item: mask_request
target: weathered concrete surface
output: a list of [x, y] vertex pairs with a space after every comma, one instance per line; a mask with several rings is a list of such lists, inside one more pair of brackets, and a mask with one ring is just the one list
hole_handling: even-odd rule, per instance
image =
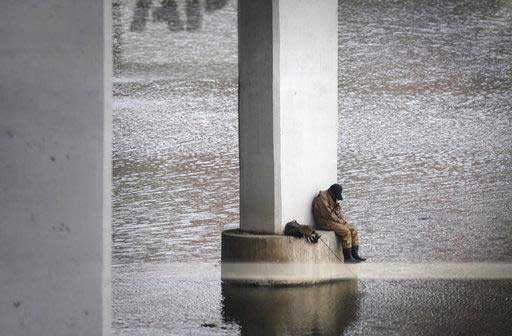
[[319, 190], [324, 189], [337, 180], [337, 57], [338, 53], [337, 36], [337, 0], [312, 1], [308, 0], [267, 0], [263, 1], [239, 0], [239, 110], [240, 171], [240, 226], [243, 231], [277, 234], [283, 231], [285, 223], [295, 219], [304, 224], [313, 224], [310, 208], [312, 200]]
[[[285, 263], [340, 263], [340, 260], [320, 241], [316, 244], [309, 243], [304, 239], [282, 235], [265, 235], [245, 233], [239, 230], [225, 230], [222, 234], [222, 262], [242, 262], [253, 263], [262, 262]], [[341, 244], [332, 231], [316, 231], [321, 235], [321, 239], [339, 256], [342, 256], [342, 248]]]
[[317, 231], [321, 236], [322, 241], [315, 244], [308, 243], [303, 239], [281, 235], [261, 235], [242, 232], [238, 230], [225, 230], [222, 235], [222, 252], [221, 279], [226, 282], [261, 285], [280, 285], [307, 284], [354, 278], [354, 273], [341, 261], [343, 257], [341, 244], [332, 231]]
[[111, 76], [110, 1], [97, 0], [91, 1], [74, 0], [56, 1], [25, 0], [21, 1], [3, 1], [0, 13], [0, 29], [2, 37], [0, 45], [0, 327], [0, 335], [49, 335], [110, 335], [110, 250], [111, 120], [110, 116]]

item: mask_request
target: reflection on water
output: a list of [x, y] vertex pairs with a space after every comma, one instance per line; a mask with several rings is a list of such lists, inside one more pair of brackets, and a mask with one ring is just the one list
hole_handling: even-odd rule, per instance
[[328, 284], [301, 287], [275, 288], [249, 288], [221, 285], [220, 280], [220, 268], [212, 264], [173, 263], [167, 265], [146, 263], [139, 265], [116, 265], [113, 270], [113, 307], [114, 335], [310, 335], [341, 335], [356, 322], [360, 313], [360, 301], [363, 297], [359, 291], [357, 281], [351, 280]]
[[240, 326], [241, 336], [248, 335], [341, 335], [344, 331], [357, 317], [359, 313], [359, 294], [356, 280], [350, 280], [335, 283], [303, 287], [273, 288], [248, 288], [226, 285], [222, 286], [223, 308], [223, 318], [225, 323], [235, 323]]
[[405, 335], [509, 335], [512, 328], [512, 280], [477, 281], [457, 280], [419, 280], [344, 282], [314, 286], [283, 288], [246, 288], [221, 286], [219, 266], [214, 264], [179, 263], [163, 264], [143, 263], [139, 265], [129, 264], [113, 266], [113, 334], [117, 336], [202, 335], [337, 335]]
[[[193, 31], [200, 29], [203, 20], [202, 1], [198, 0], [186, 0], [184, 12], [185, 16], [183, 19], [178, 7], [178, 1], [172, 0], [162, 0], [159, 7], [153, 6], [153, 0], [138, 0], [133, 11], [133, 15], [130, 27], [130, 31], [135, 32], [143, 32], [146, 28], [146, 23], [152, 7], [152, 17], [154, 22], [165, 22], [170, 32], [177, 32], [182, 30]], [[226, 5], [227, 0], [207, 0], [204, 4], [205, 10], [209, 13], [222, 8]]]

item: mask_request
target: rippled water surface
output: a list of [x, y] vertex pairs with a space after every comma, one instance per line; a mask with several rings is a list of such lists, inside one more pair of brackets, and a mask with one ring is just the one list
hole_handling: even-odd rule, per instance
[[437, 280], [433, 281], [404, 280], [398, 281], [362, 281], [350, 280], [327, 284], [304, 287], [274, 288], [247, 288], [223, 286], [219, 280], [220, 268], [210, 264], [146, 264], [136, 266], [121, 265], [114, 267], [115, 280], [114, 291], [114, 331], [117, 335], [281, 335], [509, 335], [512, 328], [512, 280], [492, 281]]
[[[363, 253], [375, 262], [495, 261], [512, 263], [512, 1], [408, 1], [339, 1], [339, 119], [338, 176], [346, 191], [345, 209], [347, 218], [360, 229]], [[215, 265], [220, 259], [220, 231], [238, 226], [237, 39], [235, 1], [176, 1], [176, 12], [169, 0], [165, 11], [159, 1], [114, 1], [115, 64], [114, 89], [113, 215], [114, 331], [121, 335], [214, 334], [252, 334], [251, 314], [237, 311], [239, 295], [222, 289]], [[295, 334], [329, 333], [368, 334], [442, 334], [445, 327], [452, 334], [471, 334], [471, 329], [483, 334], [498, 334], [511, 329], [503, 314], [510, 313], [512, 285], [507, 281], [410, 281], [374, 281], [357, 290], [363, 294], [341, 294], [342, 301], [354, 296], [335, 318], [342, 324], [327, 326], [305, 321]], [[206, 263], [206, 276], [201, 279], [179, 279], [171, 262]], [[281, 334], [293, 319], [271, 320], [269, 333]], [[286, 294], [282, 309], [299, 304], [295, 294]], [[258, 294], [242, 304], [258, 302]], [[296, 289], [306, 295], [310, 289]], [[456, 323], [448, 315], [459, 316]], [[319, 289], [324, 292], [338, 289]]]

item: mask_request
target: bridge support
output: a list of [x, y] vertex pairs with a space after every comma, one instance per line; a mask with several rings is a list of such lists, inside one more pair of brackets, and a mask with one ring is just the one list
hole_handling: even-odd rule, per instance
[[110, 263], [111, 109], [111, 16], [109, 0], [84, 1], [80, 0], [54, 1], [26, 0], [22, 1], [6, 1], [0, 14], [0, 29], [2, 36], [0, 47], [0, 324], [0, 334], [16, 336], [45, 335], [52, 336], [83, 335], [109, 335], [111, 326], [110, 313]]
[[[263, 1], [239, 0], [238, 16], [239, 28], [239, 127], [240, 149], [240, 228], [242, 232], [258, 234], [282, 234], [286, 223], [294, 219], [303, 224], [313, 225], [311, 202], [320, 189], [324, 189], [337, 180], [337, 64], [338, 60], [337, 21], [337, 0], [312, 1], [308, 0], [267, 0]], [[234, 241], [223, 239], [223, 249], [230, 249], [230, 262], [237, 262], [237, 250], [228, 245]], [[236, 237], [240, 249], [245, 250], [243, 239], [251, 239], [242, 235]], [[239, 251], [241, 257], [246, 251]]]
[[261, 233], [282, 233], [285, 223], [293, 219], [305, 224], [312, 224], [311, 202], [318, 190], [324, 189], [335, 181], [337, 176], [337, 0], [312, 1], [308, 0], [269, 0], [263, 1], [239, 0], [239, 122], [241, 182], [241, 230]]

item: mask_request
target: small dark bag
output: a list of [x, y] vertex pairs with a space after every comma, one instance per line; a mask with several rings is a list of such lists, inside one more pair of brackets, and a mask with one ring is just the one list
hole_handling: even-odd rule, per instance
[[285, 225], [284, 234], [288, 236], [292, 236], [300, 238], [305, 238], [307, 242], [312, 243], [317, 243], [320, 237], [313, 229], [306, 225], [300, 225], [295, 219]]

